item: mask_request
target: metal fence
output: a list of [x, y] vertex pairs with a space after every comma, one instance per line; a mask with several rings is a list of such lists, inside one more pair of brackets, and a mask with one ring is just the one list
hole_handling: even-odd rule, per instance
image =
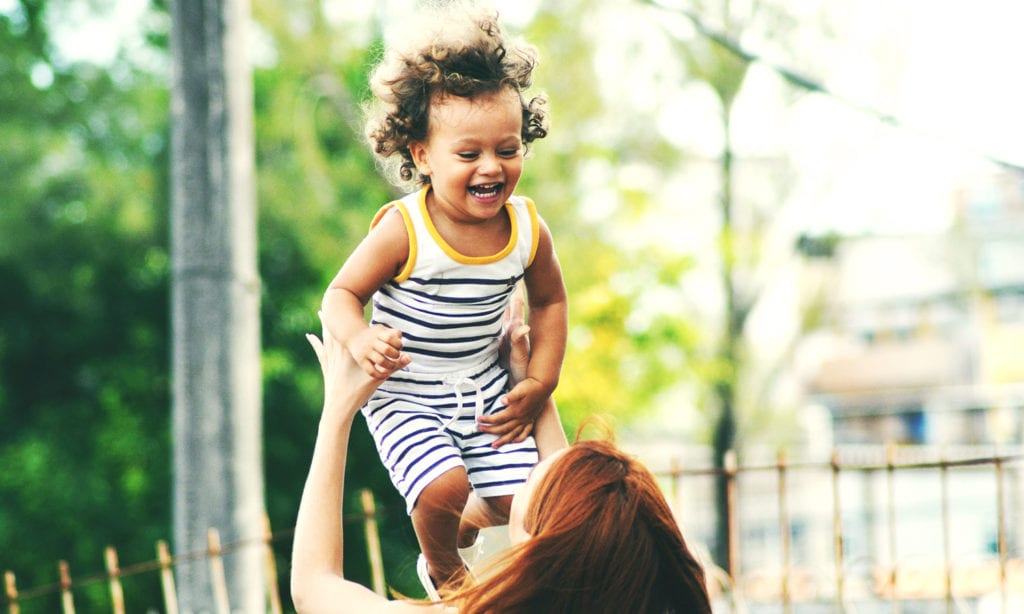
[[[657, 474], [690, 542], [698, 546], [711, 541], [715, 522], [712, 501], [714, 480], [721, 475], [727, 480], [730, 540], [733, 554], [729, 570], [709, 566], [709, 584], [717, 612], [743, 614], [849, 612], [1019, 614], [1024, 612], [1024, 453], [980, 454], [968, 449], [934, 451], [889, 446], [882, 451], [852, 448], [834, 452], [825, 462], [792, 462], [781, 453], [769, 462], [739, 465], [734, 454], [727, 455], [724, 471], [685, 468], [680, 460]], [[158, 542], [154, 559], [121, 568], [115, 548], [105, 549], [105, 571], [73, 579], [66, 563], [57, 562], [57, 582], [19, 591], [14, 572], [4, 572], [4, 608], [10, 614], [59, 596], [63, 614], [75, 613], [75, 593], [104, 584], [113, 614], [132, 611], [121, 581], [129, 577], [158, 574], [165, 613], [178, 614], [174, 568], [199, 562], [208, 566], [214, 593], [211, 610], [219, 614], [231, 612], [222, 557], [243, 548], [260, 548], [265, 555], [266, 610], [275, 614], [291, 609], [281, 601], [273, 547], [286, 548], [293, 531], [271, 532], [268, 521], [262, 536], [222, 545], [216, 530], [210, 529], [206, 551], [172, 555], [165, 541]], [[374, 591], [385, 594], [386, 582], [377, 529], [378, 511], [368, 490], [363, 492], [361, 512], [345, 516], [347, 524], [361, 523], [365, 533]]]
[[714, 533], [714, 480], [723, 473], [727, 482], [731, 569], [709, 568], [710, 588], [716, 599], [716, 612], [756, 613], [878, 612], [1024, 614], [1024, 470], [1020, 450], [997, 454], [990, 448], [958, 448], [853, 446], [833, 451], [830, 458], [816, 462], [792, 462], [783, 453], [739, 466], [733, 453], [726, 456], [724, 472], [682, 468], [678, 461], [658, 475], [689, 540], [696, 544], [711, 543]]

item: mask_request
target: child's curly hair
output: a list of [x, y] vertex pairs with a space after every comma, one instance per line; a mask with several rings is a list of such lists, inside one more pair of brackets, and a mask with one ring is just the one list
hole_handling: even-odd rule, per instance
[[431, 14], [437, 22], [426, 25], [418, 21], [416, 31], [396, 38], [396, 45], [390, 48], [370, 76], [370, 88], [376, 99], [367, 106], [366, 135], [374, 151], [383, 163], [390, 179], [419, 186], [428, 184], [430, 179], [417, 171], [408, 144], [427, 139], [430, 104], [436, 95], [450, 95], [469, 98], [511, 87], [519, 94], [522, 110], [522, 140], [525, 145], [546, 135], [548, 130], [547, 99], [538, 95], [527, 101], [522, 92], [531, 85], [533, 71], [538, 62], [536, 49], [522, 41], [506, 38], [500, 29], [495, 12], [468, 9], [455, 2]]

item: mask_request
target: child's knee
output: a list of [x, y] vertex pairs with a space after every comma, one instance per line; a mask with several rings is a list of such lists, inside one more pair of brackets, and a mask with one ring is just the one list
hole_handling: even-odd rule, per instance
[[513, 497], [510, 495], [504, 495], [502, 496], [488, 497], [483, 500], [493, 509], [493, 511], [506, 518], [508, 515], [510, 510]]
[[427, 485], [420, 494], [416, 502], [416, 507], [425, 509], [438, 510], [449, 510], [460, 515], [470, 493], [469, 483], [464, 470], [454, 469], [441, 475]]

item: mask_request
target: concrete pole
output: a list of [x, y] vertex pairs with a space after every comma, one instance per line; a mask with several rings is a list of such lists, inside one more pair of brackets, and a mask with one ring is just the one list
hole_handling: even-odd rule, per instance
[[[217, 528], [225, 544], [261, 535], [264, 508], [262, 471], [259, 282], [257, 266], [252, 68], [248, 56], [247, 32], [250, 15], [249, 0], [172, 0], [172, 190], [171, 233], [173, 272], [172, 276], [174, 503], [175, 555], [207, 550], [207, 529]], [[254, 545], [224, 556], [232, 611], [255, 612], [265, 610], [260, 547]], [[176, 568], [181, 612], [194, 612], [215, 610], [208, 566], [196, 562]]]

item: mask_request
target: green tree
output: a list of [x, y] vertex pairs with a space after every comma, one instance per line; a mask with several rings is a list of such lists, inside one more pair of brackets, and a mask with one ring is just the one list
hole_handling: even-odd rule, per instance
[[[772, 436], [772, 430], [765, 428], [770, 420], [779, 421], [779, 413], [765, 401], [782, 365], [795, 352], [796, 338], [779, 354], [779, 362], [764, 369], [755, 364], [748, 342], [748, 323], [752, 312], [759, 305], [776, 272], [771, 263], [776, 262], [768, 247], [773, 220], [787, 192], [781, 179], [766, 204], [738, 197], [737, 155], [733, 145], [736, 136], [733, 118], [736, 101], [742, 94], [754, 58], [736, 44], [745, 33], [756, 29], [768, 38], [779, 38], [795, 25], [790, 17], [776, 8], [760, 2], [738, 4], [726, 0], [695, 3], [684, 10], [648, 0], [663, 16], [673, 15], [689, 22], [693, 29], [690, 35], [671, 34], [688, 82], [699, 83], [712, 92], [718, 104], [717, 118], [722, 144], [716, 161], [719, 193], [715, 205], [719, 219], [716, 264], [722, 296], [722, 311], [717, 333], [710, 335], [710, 347], [701, 342], [692, 362], [699, 382], [707, 391], [714, 416], [710, 436], [715, 466], [721, 472], [715, 482], [716, 523], [712, 557], [717, 564], [731, 572], [738, 563], [729, 530], [728, 482], [724, 474], [726, 453], [740, 450], [744, 442], [741, 434], [764, 440]], [[813, 326], [820, 314], [821, 286], [812, 280], [799, 314], [801, 331]], [[787, 175], [787, 164], [781, 151], [773, 165]], [[798, 256], [798, 246], [794, 237], [790, 257]]]
[[[54, 582], [57, 557], [68, 560], [72, 573], [92, 573], [101, 566], [104, 545], [116, 544], [127, 561], [152, 558], [154, 541], [167, 535], [168, 436], [167, 421], [167, 273], [166, 224], [159, 195], [165, 188], [167, 98], [161, 79], [118, 57], [108, 71], [57, 57], [47, 33], [46, 3], [24, 1], [0, 16], [0, 118], [0, 173], [4, 177], [0, 229], [0, 424], [0, 567], [17, 571], [20, 586], [38, 586]], [[93, 589], [78, 601], [103, 602], [104, 592]], [[158, 606], [156, 599], [138, 607]]]

